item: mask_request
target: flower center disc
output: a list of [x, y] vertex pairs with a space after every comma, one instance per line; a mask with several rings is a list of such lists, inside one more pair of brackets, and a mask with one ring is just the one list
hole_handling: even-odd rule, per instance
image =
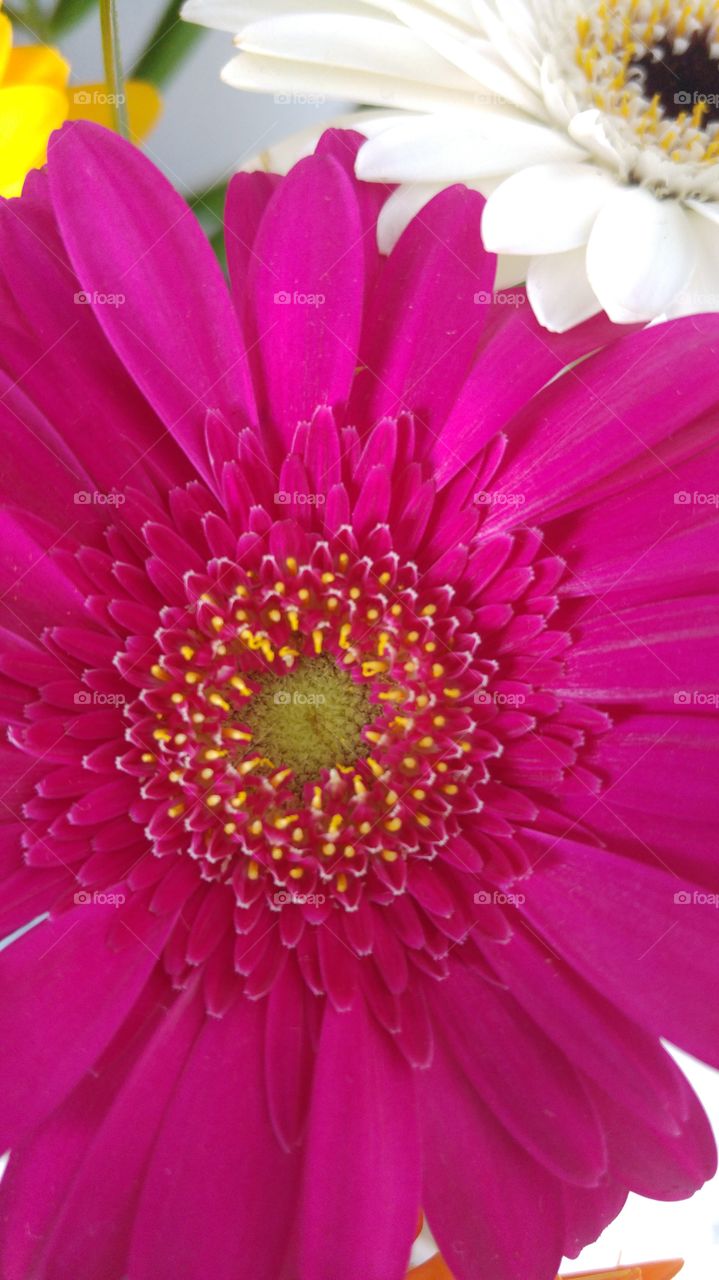
[[362, 739], [362, 730], [374, 717], [367, 686], [356, 682], [329, 657], [301, 658], [292, 672], [285, 675], [268, 674], [256, 678], [260, 687], [244, 709], [243, 716], [252, 733], [254, 746], [277, 767], [292, 769], [296, 789], [300, 790], [308, 782], [319, 777], [321, 770], [352, 765], [357, 759], [369, 755], [369, 746]]
[[642, 73], [645, 96], [650, 100], [657, 100], [666, 116], [677, 119], [691, 112], [697, 104], [703, 105], [702, 120], [704, 127], [719, 119], [719, 65], [710, 47], [710, 33], [705, 30], [694, 32], [689, 40], [673, 40], [669, 32], [665, 42], [631, 60], [630, 67], [638, 68]]

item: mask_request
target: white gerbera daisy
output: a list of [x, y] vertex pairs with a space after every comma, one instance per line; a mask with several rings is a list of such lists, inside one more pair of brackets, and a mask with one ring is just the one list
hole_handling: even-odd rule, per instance
[[240, 52], [222, 73], [228, 82], [244, 89], [317, 90], [392, 109], [358, 155], [360, 177], [402, 184], [387, 206], [381, 234], [386, 249], [421, 205], [444, 186], [460, 180], [488, 195], [482, 231], [489, 249], [526, 260], [529, 295], [537, 316], [547, 327], [561, 331], [603, 309], [618, 323], [645, 322], [661, 316], [719, 309], [719, 0], [270, 0], [188, 0], [183, 16], [234, 31]]

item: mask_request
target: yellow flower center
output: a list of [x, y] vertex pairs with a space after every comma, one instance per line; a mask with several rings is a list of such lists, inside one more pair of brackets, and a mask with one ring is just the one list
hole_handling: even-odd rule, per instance
[[625, 123], [634, 142], [641, 146], [654, 145], [666, 158], [679, 164], [706, 165], [719, 158], [719, 0], [627, 0], [617, 3], [601, 2], [577, 17], [575, 59], [592, 105]]

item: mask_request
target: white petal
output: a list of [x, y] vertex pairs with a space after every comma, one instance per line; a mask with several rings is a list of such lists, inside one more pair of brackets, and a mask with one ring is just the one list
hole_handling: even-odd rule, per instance
[[406, 24], [442, 56], [476, 82], [481, 88], [479, 103], [483, 100], [488, 104], [506, 101], [541, 119], [544, 115], [543, 105], [538, 95], [516, 75], [489, 41], [460, 31], [454, 26], [427, 13], [414, 4], [395, 0], [394, 9]]
[[527, 290], [531, 306], [540, 324], [551, 331], [561, 333], [593, 316], [601, 310], [601, 306], [588, 281], [586, 270], [586, 248], [580, 247], [567, 252], [535, 257], [530, 262], [527, 279]]
[[530, 259], [526, 256], [510, 255], [500, 255], [497, 261], [497, 269], [494, 287], [496, 292], [519, 285], [526, 281], [527, 277]]
[[697, 250], [697, 263], [691, 280], [687, 289], [683, 291], [667, 312], [671, 318], [679, 316], [719, 311], [719, 226], [715, 220], [700, 216], [692, 211], [687, 214]]
[[711, 222], [719, 223], [719, 202], [713, 201], [704, 201], [692, 199], [687, 199], [684, 203], [695, 212]]
[[587, 254], [587, 271], [590, 283], [610, 318], [619, 323], [646, 321], [666, 311], [688, 284], [695, 265], [696, 248], [688, 218], [678, 201], [670, 199], [657, 200], [645, 187], [618, 187], [598, 215], [589, 240]]
[[[474, 93], [477, 87], [470, 78], [458, 75], [456, 69], [412, 32], [392, 19], [355, 16], [346, 13], [304, 13], [280, 15], [244, 26], [237, 41], [238, 47], [248, 52], [316, 65], [333, 67], [430, 84], [451, 90], [464, 89]], [[348, 87], [343, 96], [349, 97], [353, 91]]]
[[328, 127], [354, 130], [368, 136], [387, 127], [395, 121], [399, 113], [389, 113], [382, 111], [358, 111], [338, 116], [330, 122], [323, 120], [293, 134], [257, 153], [242, 165], [242, 170], [248, 172], [263, 171], [284, 174], [298, 161], [313, 153], [320, 138]]
[[612, 172], [618, 172], [621, 168], [621, 160], [607, 134], [602, 115], [596, 108], [591, 108], [574, 115], [568, 127], [569, 134], [577, 143], [588, 151], [596, 161], [609, 167]]
[[581, 158], [581, 152], [562, 134], [530, 121], [508, 109], [503, 112], [443, 113], [399, 123], [363, 148], [359, 158], [357, 172], [363, 179], [388, 181], [459, 181], [504, 175], [516, 168], [542, 160]]
[[378, 245], [381, 252], [386, 254], [390, 253], [408, 224], [432, 198], [442, 190], [442, 184], [418, 183], [407, 183], [398, 187], [385, 202], [378, 217], [377, 232]]
[[540, 75], [538, 61], [531, 51], [534, 43], [532, 37], [532, 30], [528, 12], [525, 8], [516, 15], [514, 24], [508, 10], [499, 17], [486, 0], [473, 0], [473, 6], [485, 35], [509, 68], [537, 95], [540, 91]]
[[503, 253], [542, 254], [563, 252], [586, 244], [597, 213], [614, 190], [614, 183], [603, 170], [584, 164], [543, 164], [530, 167], [508, 178], [489, 198], [483, 217], [483, 235], [485, 243], [490, 250]]
[[[267, 18], [268, 8], [267, 0], [186, 0], [180, 12], [182, 19], [235, 34], [248, 24]], [[338, 15], [343, 14], [369, 15], [371, 1], [352, 0], [310, 0], [272, 0], [272, 15], [308, 12], [333, 12]]]

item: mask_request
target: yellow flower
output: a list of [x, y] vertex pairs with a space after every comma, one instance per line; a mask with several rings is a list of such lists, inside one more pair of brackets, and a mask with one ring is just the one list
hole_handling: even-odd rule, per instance
[[[112, 110], [104, 84], [68, 86], [70, 67], [59, 51], [49, 46], [35, 45], [13, 48], [12, 24], [6, 14], [0, 12], [0, 196], [11, 197], [20, 195], [27, 172], [45, 164], [49, 135], [67, 119], [85, 118], [112, 127]], [[126, 86], [130, 134], [135, 142], [149, 132], [159, 113], [160, 97], [151, 85], [140, 82], [129, 82]]]

